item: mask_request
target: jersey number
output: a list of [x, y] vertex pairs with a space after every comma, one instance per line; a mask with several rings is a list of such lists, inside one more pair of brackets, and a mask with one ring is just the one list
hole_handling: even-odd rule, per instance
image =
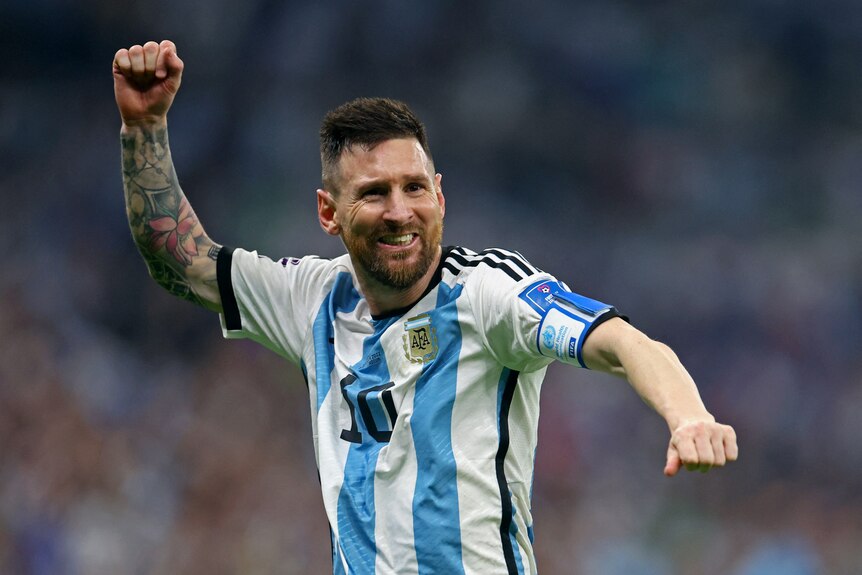
[[[384, 407], [389, 420], [393, 426], [397, 418], [397, 414], [391, 392], [389, 388], [394, 387], [394, 382], [389, 382], [360, 391], [357, 395], [356, 400], [363, 423], [369, 434], [374, 439], [379, 442], [389, 442], [391, 437], [391, 430], [381, 430], [377, 427], [368, 398], [369, 394], [373, 392], [380, 392], [378, 396]], [[347, 388], [357, 380], [353, 374], [349, 374], [340, 381], [341, 393], [349, 408], [351, 419], [351, 428], [342, 430], [340, 435], [341, 439], [353, 443], [362, 443], [362, 433], [357, 430], [356, 407], [349, 397]]]

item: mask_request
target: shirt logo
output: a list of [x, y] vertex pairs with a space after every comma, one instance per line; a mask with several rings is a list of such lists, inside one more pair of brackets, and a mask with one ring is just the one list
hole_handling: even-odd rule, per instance
[[436, 357], [438, 350], [438, 343], [436, 330], [432, 325], [431, 316], [426, 313], [408, 319], [404, 324], [405, 331], [403, 338], [405, 353], [408, 360], [415, 363], [428, 363]]
[[552, 326], [548, 325], [544, 329], [542, 333], [542, 340], [545, 347], [549, 349], [553, 349], [556, 335], [555, 330]]

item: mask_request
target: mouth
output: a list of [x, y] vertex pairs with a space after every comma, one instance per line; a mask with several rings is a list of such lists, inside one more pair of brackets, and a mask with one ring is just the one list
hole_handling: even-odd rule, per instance
[[406, 233], [404, 234], [390, 234], [382, 236], [378, 239], [378, 244], [389, 248], [400, 248], [409, 247], [415, 243], [419, 237], [417, 233]]

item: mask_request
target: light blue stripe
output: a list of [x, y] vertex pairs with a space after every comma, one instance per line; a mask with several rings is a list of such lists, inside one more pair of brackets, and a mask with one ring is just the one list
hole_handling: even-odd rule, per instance
[[313, 324], [312, 330], [315, 358], [315, 364], [317, 400], [318, 412], [331, 387], [331, 374], [334, 367], [334, 346], [330, 342], [334, 336], [333, 322], [337, 312], [351, 313], [358, 303], [360, 296], [353, 286], [351, 274], [342, 271], [337, 276], [330, 292], [323, 300]]
[[461, 330], [457, 315], [456, 300], [462, 289], [460, 285], [453, 289], [442, 283], [438, 287], [437, 307], [431, 314], [431, 325], [436, 332], [439, 349], [436, 358], [424, 367], [422, 374], [417, 382], [411, 421], [417, 461], [417, 477], [413, 502], [414, 528], [414, 542], [420, 575], [445, 573], [451, 575], [464, 574], [462, 559], [460, 522], [456, 476], [457, 469], [452, 448], [451, 428], [453, 407], [456, 393], [457, 369], [461, 348]]
[[405, 322], [405, 329], [407, 330], [425, 326], [429, 325], [431, 321], [429, 317], [424, 317], [419, 319], [407, 322]]
[[332, 546], [333, 575], [347, 575], [344, 568], [341, 558], [341, 554], [339, 550], [338, 546], [335, 540], [334, 534], [330, 528], [330, 534]]
[[[357, 380], [345, 389], [351, 402], [355, 407], [357, 430], [362, 436], [362, 443], [351, 443], [345, 465], [342, 488], [339, 493], [337, 517], [341, 549], [353, 574], [371, 574], [375, 573], [376, 549], [375, 533], [376, 515], [374, 496], [374, 478], [379, 452], [387, 444], [378, 442], [371, 436], [359, 411], [358, 396], [361, 391], [390, 382], [390, 375], [380, 340], [385, 330], [393, 321], [376, 323], [374, 334], [363, 342], [362, 360], [350, 367]], [[365, 360], [373, 356], [379, 358], [370, 365]]]

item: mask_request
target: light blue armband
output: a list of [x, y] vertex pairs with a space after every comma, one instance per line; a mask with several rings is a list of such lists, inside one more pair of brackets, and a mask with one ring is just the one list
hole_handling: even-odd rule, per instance
[[520, 293], [519, 297], [527, 303], [541, 316], [536, 343], [539, 353], [566, 363], [585, 367], [582, 356], [583, 342], [590, 330], [600, 318], [604, 320], [618, 315], [612, 306], [571, 292], [560, 283], [554, 280], [543, 280], [530, 285]]

